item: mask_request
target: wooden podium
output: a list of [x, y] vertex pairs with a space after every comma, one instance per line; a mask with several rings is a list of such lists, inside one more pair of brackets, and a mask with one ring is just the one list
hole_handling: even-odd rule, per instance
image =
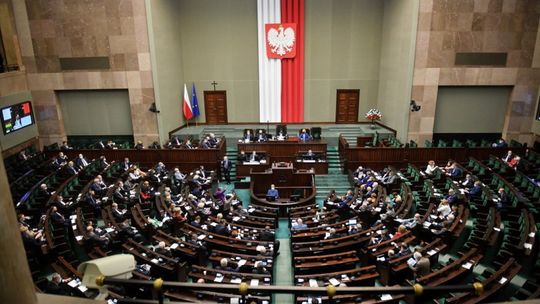
[[[251, 202], [257, 205], [276, 207], [280, 208], [279, 216], [286, 216], [287, 207], [291, 207], [312, 204], [315, 200], [316, 191], [314, 183], [314, 176], [315, 172], [312, 170], [294, 170], [293, 162], [278, 162], [272, 164], [271, 168], [263, 172], [251, 172], [251, 182], [250, 186]], [[273, 183], [278, 190], [281, 198], [274, 202], [270, 202], [266, 200], [266, 193]], [[290, 201], [291, 195], [299, 196], [299, 201]]]

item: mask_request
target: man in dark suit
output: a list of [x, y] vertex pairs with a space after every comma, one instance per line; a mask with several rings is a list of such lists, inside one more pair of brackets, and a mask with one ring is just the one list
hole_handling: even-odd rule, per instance
[[256, 151], [253, 151], [251, 155], [249, 157], [249, 161], [252, 162], [256, 162], [260, 160], [260, 158], [257, 154]]
[[239, 155], [237, 157], [238, 161], [242, 162], [249, 161], [248, 157], [245, 152], [246, 151], [241, 150]]
[[62, 214], [59, 213], [57, 207], [55, 206], [53, 206], [51, 212], [51, 219], [55, 222], [61, 224], [69, 224], [69, 223]]
[[469, 194], [470, 198], [479, 198], [482, 193], [482, 185], [481, 181], [476, 181], [475, 183], [474, 181], [474, 186], [470, 189]]
[[63, 152], [60, 152], [53, 162], [54, 166], [58, 169], [67, 164], [68, 160], [67, 156], [65, 156]]
[[107, 248], [109, 244], [110, 240], [110, 239], [105, 236], [100, 236], [94, 232], [94, 228], [93, 227], [89, 225], [86, 229], [87, 235], [88, 240], [89, 240], [100, 246], [102, 248]]
[[101, 141], [98, 141], [97, 145], [96, 143], [96, 148], [102, 150], [106, 149], [106, 148], [105, 144]]
[[232, 168], [232, 162], [227, 158], [229, 157], [225, 156], [224, 155], [223, 160], [221, 163], [222, 173], [223, 174], [222, 178], [223, 178], [226, 180], [227, 184], [230, 184], [230, 172]]
[[300, 135], [299, 133], [299, 138], [300, 140], [306, 142], [304, 141], [308, 141], [312, 139], [311, 135], [308, 133], [306, 129], [302, 129]]
[[88, 162], [84, 157], [82, 154], [79, 154], [77, 159], [76, 160], [75, 164], [78, 170], [81, 170], [87, 166], [88, 166], [89, 163]]
[[137, 141], [136, 146], [135, 144], [134, 149], [140, 150], [144, 149], [144, 145], [143, 145], [142, 141]]
[[250, 130], [246, 130], [243, 136], [243, 140], [248, 142], [253, 141], [253, 135]]
[[41, 184], [37, 194], [36, 200], [41, 201], [39, 202], [44, 202], [48, 200], [52, 194], [52, 191], [49, 190], [47, 184], [43, 183], [44, 184]]
[[98, 215], [99, 215], [101, 211], [101, 202], [95, 197], [95, 193], [94, 191], [90, 189], [87, 194], [86, 199], [86, 203], [90, 205], [94, 210], [97, 216]]
[[118, 222], [122, 222], [124, 219], [124, 214], [123, 212], [119, 210], [118, 205], [117, 203], [113, 203], [111, 206], [111, 212], [114, 219]]
[[257, 136], [257, 142], [263, 142], [267, 141], [267, 139], [266, 134], [262, 131], [264, 130], [259, 130]]
[[126, 157], [123, 162], [121, 166], [121, 167], [123, 170], [124, 171], [128, 171], [132, 166], [132, 165], [129, 160], [130, 159]]
[[167, 248], [165, 242], [161, 241], [160, 241], [157, 246], [157, 247], [154, 248], [154, 252], [156, 252], [156, 253], [167, 257], [172, 258], [173, 256], [170, 250], [170, 249]]
[[214, 231], [217, 235], [218, 234], [225, 236], [229, 236], [230, 234], [230, 229], [228, 228], [226, 223], [225, 220], [222, 220], [215, 226]]
[[69, 288], [66, 283], [64, 283], [61, 277], [58, 273], [53, 273], [51, 280], [47, 282], [47, 284], [45, 290], [46, 293], [51, 294], [69, 296], [71, 295]]

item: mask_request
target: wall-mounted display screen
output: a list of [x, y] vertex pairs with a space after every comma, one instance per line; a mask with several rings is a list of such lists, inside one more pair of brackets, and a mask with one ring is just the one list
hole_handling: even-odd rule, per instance
[[16, 131], [31, 125], [34, 124], [34, 120], [32, 108], [30, 100], [25, 102], [21, 103], [7, 107], [1, 108], [1, 121], [4, 133], [5, 134], [9, 134]]

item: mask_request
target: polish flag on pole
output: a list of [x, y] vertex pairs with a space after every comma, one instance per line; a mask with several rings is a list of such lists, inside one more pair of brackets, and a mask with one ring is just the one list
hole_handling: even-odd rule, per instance
[[184, 88], [183, 107], [183, 113], [186, 120], [191, 120], [189, 119], [193, 118], [193, 113], [187, 89], [186, 84], [184, 84]]

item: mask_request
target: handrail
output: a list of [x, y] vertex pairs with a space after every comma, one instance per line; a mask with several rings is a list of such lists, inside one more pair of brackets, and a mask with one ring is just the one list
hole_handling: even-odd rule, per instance
[[[419, 296], [428, 295], [435, 296], [439, 294], [451, 292], [474, 292], [480, 295], [483, 291], [483, 285], [477, 282], [473, 284], [463, 285], [425, 286], [418, 284], [411, 286], [364, 287], [336, 287], [332, 285], [325, 287], [292, 286], [278, 285], [268, 285], [250, 286], [246, 283], [234, 284], [209, 284], [172, 282], [159, 279], [153, 281], [143, 280], [107, 278], [103, 276], [100, 276], [95, 279], [98, 286], [111, 285], [146, 287], [153, 287], [159, 294], [158, 296], [159, 300], [148, 300], [143, 303], [163, 303], [163, 298], [161, 293], [164, 288], [171, 288], [198, 291], [220, 291], [235, 295], [245, 296], [251, 292], [259, 292], [302, 295], [303, 294], [320, 295], [324, 295], [331, 298], [336, 295], [349, 294], [403, 294]], [[117, 303], [141, 303], [136, 300], [124, 299], [120, 298]]]

